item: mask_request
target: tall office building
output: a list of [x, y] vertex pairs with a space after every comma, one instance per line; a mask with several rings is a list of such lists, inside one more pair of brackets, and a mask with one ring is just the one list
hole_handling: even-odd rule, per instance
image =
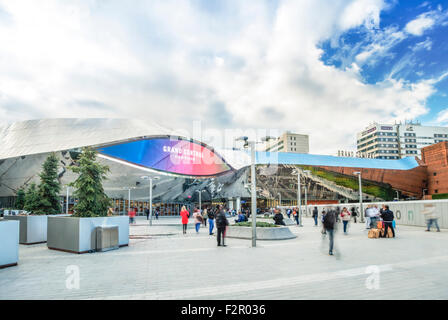
[[370, 155], [378, 159], [397, 159], [409, 156], [420, 156], [420, 149], [439, 142], [448, 141], [448, 127], [424, 126], [417, 122], [408, 122], [394, 124], [385, 124], [373, 123], [357, 134], [357, 153], [365, 155]]
[[303, 153], [309, 153], [309, 135], [299, 134], [294, 133], [287, 131], [281, 135], [277, 138], [271, 139], [264, 144], [261, 151], [274, 152], [280, 152]]

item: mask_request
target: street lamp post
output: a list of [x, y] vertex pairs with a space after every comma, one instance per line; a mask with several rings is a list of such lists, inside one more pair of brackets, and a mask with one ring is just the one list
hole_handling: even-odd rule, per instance
[[[308, 212], [308, 208], [307, 195], [307, 184], [305, 180], [304, 192], [305, 190], [305, 213], [307, 216]], [[308, 175], [311, 171], [309, 170], [304, 170], [304, 174], [305, 173], [307, 177]]]
[[202, 192], [204, 192], [207, 190], [196, 190], [197, 193], [198, 191], [199, 197], [199, 212], [201, 212], [201, 196]]
[[355, 175], [358, 175], [359, 185], [359, 195], [360, 209], [360, 213], [361, 221], [363, 224], [364, 220], [363, 203], [362, 194], [362, 183], [361, 172], [354, 172]]
[[68, 214], [69, 198], [69, 188], [71, 188], [67, 186], [66, 195], [66, 214]]
[[153, 184], [153, 180], [157, 180], [161, 178], [158, 177], [142, 176], [141, 178], [145, 180], [149, 180], [149, 185], [150, 183], [149, 190], [149, 210], [150, 218], [149, 225], [152, 226], [152, 194]]
[[248, 141], [248, 137], [240, 137], [235, 140], [238, 141], [244, 141], [244, 146], [245, 148], [249, 147], [251, 155], [251, 205], [252, 227], [252, 247], [256, 247], [256, 217], [257, 211], [256, 213], [257, 208], [256, 197], [256, 185], [255, 154], [255, 141]]
[[128, 192], [128, 212], [130, 211], [131, 197], [131, 190], [129, 187]]
[[298, 211], [299, 219], [299, 224], [302, 228], [303, 224], [302, 221], [302, 217], [301, 198], [301, 175], [299, 169], [295, 170], [294, 169], [293, 173], [297, 174], [297, 180], [298, 184], [297, 193], [297, 202], [299, 213]]
[[256, 248], [256, 217], [257, 211], [256, 213], [257, 208], [256, 197], [256, 180], [255, 159], [255, 149], [254, 142], [249, 142], [249, 145], [251, 149], [251, 200], [252, 222], [252, 246]]

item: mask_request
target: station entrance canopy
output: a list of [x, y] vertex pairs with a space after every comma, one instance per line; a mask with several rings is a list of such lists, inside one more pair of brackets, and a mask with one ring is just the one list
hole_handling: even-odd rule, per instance
[[[251, 162], [249, 152], [240, 150], [214, 149], [196, 140], [177, 137], [158, 136], [129, 142], [121, 143], [98, 148], [99, 156], [128, 165], [151, 171], [156, 171], [169, 174], [201, 178], [206, 178], [218, 176], [249, 166]], [[369, 159], [340, 157], [306, 154], [288, 153], [256, 152], [256, 164], [285, 165], [303, 165], [382, 169], [397, 170], [411, 170], [419, 165], [413, 156], [397, 160]]]

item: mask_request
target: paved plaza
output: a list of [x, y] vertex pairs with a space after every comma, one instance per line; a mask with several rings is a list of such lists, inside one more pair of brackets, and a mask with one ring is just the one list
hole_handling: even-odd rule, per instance
[[[146, 218], [138, 217], [137, 224], [130, 227], [130, 245], [113, 251], [80, 255], [50, 250], [43, 244], [29, 246], [20, 245], [19, 266], [0, 269], [0, 299], [284, 299], [448, 299], [448, 229], [441, 232], [425, 232], [423, 227], [398, 226], [396, 239], [368, 239], [364, 224], [351, 224], [348, 236], [343, 234], [340, 225], [336, 237], [336, 256], [328, 256], [328, 239], [323, 239], [319, 227], [314, 227], [311, 219], [304, 219], [304, 227], [293, 226], [289, 227], [298, 237], [292, 240], [272, 241], [257, 241], [257, 248], [252, 248], [250, 240], [226, 239], [227, 247], [216, 247], [216, 236], [209, 236], [206, 228], [201, 228], [199, 234], [195, 233], [193, 225], [189, 226], [188, 234], [183, 236], [179, 218], [161, 218], [149, 228]], [[73, 275], [79, 273], [79, 288], [70, 284]]]

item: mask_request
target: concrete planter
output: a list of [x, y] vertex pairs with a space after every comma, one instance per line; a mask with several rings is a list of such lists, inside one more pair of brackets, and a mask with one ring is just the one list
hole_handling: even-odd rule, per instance
[[109, 226], [116, 225], [119, 229], [119, 246], [127, 246], [129, 243], [129, 220], [128, 216], [99, 217], [85, 218], [72, 217], [54, 216], [48, 216], [47, 246], [50, 249], [58, 250], [75, 253], [85, 253], [94, 251], [96, 248], [96, 227], [101, 226]]
[[[257, 240], [283, 240], [296, 238], [297, 236], [292, 233], [289, 228], [285, 226], [279, 227], [257, 227], [256, 230]], [[228, 226], [226, 233], [226, 237], [231, 238], [248, 239], [252, 239], [252, 227]]]
[[43, 243], [47, 241], [47, 215], [10, 215], [3, 218], [6, 220], [13, 220], [20, 221], [20, 229], [19, 244], [32, 244]]
[[19, 239], [19, 221], [5, 221], [0, 221], [0, 268], [3, 268], [17, 265], [18, 261]]
[[[19, 243], [22, 244], [29, 245], [47, 242], [47, 219], [48, 215], [11, 215], [5, 216], [5, 220], [16, 220], [20, 221], [20, 232]], [[51, 215], [54, 216], [68, 216], [65, 214], [60, 215]]]

